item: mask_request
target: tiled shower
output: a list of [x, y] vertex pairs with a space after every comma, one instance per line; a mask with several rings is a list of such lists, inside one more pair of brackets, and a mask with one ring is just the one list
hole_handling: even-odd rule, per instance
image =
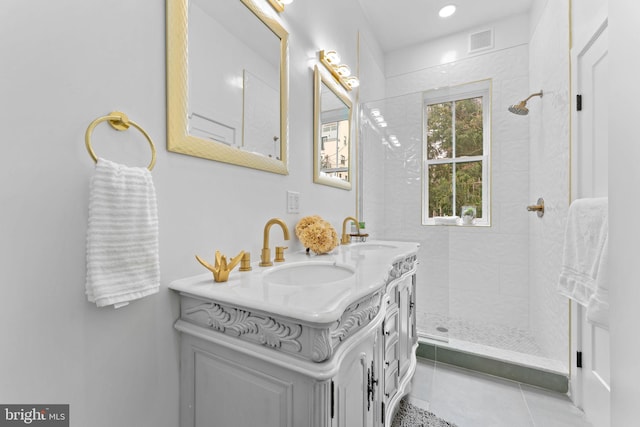
[[[360, 113], [361, 209], [368, 231], [375, 238], [417, 241], [421, 243], [417, 295], [417, 313], [418, 333], [424, 340], [441, 343], [461, 350], [560, 372], [566, 372], [566, 343], [568, 331], [566, 323], [554, 326], [558, 338], [544, 336], [532, 322], [539, 317], [539, 295], [546, 290], [532, 289], [531, 277], [538, 281], [540, 274], [531, 274], [530, 264], [540, 265], [539, 241], [536, 235], [541, 229], [524, 207], [532, 203], [530, 184], [538, 182], [529, 168], [538, 152], [530, 149], [532, 137], [540, 138], [534, 129], [530, 136], [530, 125], [539, 124], [540, 119], [513, 115], [506, 108], [529, 94], [532, 75], [540, 76], [536, 63], [530, 68], [530, 50], [540, 48], [541, 40], [536, 40], [535, 31], [531, 42], [494, 50], [441, 65], [436, 65], [387, 78], [386, 99], [363, 103]], [[491, 155], [491, 227], [475, 227], [422, 225], [422, 92], [434, 88], [457, 85], [491, 79], [491, 118], [492, 122]], [[371, 116], [371, 110], [379, 110], [387, 127], [381, 127]], [[556, 304], [552, 316], [561, 318], [567, 314]], [[549, 290], [552, 277], [546, 277], [545, 286]]]

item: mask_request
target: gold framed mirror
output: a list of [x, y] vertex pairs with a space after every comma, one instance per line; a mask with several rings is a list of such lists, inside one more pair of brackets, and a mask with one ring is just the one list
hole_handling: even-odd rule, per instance
[[167, 147], [169, 151], [281, 174], [288, 174], [287, 160], [288, 126], [288, 33], [278, 21], [272, 9], [265, 1], [251, 0], [237, 0], [218, 2], [199, 0], [167, 0]]
[[326, 78], [317, 64], [314, 69], [314, 182], [347, 190], [351, 190], [352, 162], [351, 154], [352, 118], [353, 111], [351, 101], [333, 78]]

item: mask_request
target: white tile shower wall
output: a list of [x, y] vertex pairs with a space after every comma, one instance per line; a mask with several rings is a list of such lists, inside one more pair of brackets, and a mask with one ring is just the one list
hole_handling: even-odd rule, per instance
[[[419, 275], [417, 294], [418, 305], [432, 313], [470, 320], [529, 329], [528, 262], [528, 217], [524, 208], [528, 201], [529, 152], [528, 147], [528, 118], [510, 115], [506, 110], [507, 106], [524, 98], [529, 91], [528, 70], [529, 53], [527, 45], [523, 44], [455, 62], [414, 71], [388, 78], [386, 100], [365, 104], [380, 108], [388, 124], [385, 133], [395, 135], [402, 146], [385, 149], [384, 157], [375, 156], [365, 157], [365, 180], [375, 179], [366, 173], [384, 175], [384, 227], [377, 231], [382, 238], [416, 240], [421, 243]], [[470, 228], [421, 225], [422, 189], [420, 179], [422, 154], [421, 141], [422, 130], [421, 91], [441, 86], [462, 84], [483, 79], [492, 79], [492, 187], [492, 227]], [[367, 201], [371, 187], [364, 191], [364, 212], [379, 209], [377, 194], [370, 205]], [[382, 144], [380, 135], [376, 140], [365, 140], [366, 145]]]
[[530, 200], [534, 201], [539, 197], [545, 197], [545, 214], [543, 219], [533, 215], [529, 218], [530, 260], [530, 322], [532, 332], [543, 351], [550, 357], [568, 364], [569, 351], [568, 336], [568, 301], [556, 293], [556, 286], [562, 255], [562, 246], [569, 199], [569, 55], [569, 0], [548, 2], [539, 15], [539, 21], [533, 25], [530, 46], [530, 91], [544, 90], [544, 97], [531, 103], [530, 122]]

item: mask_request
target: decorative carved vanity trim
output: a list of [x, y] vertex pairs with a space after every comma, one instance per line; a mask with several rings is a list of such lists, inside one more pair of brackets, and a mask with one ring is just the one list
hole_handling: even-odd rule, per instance
[[390, 271], [387, 283], [399, 278], [404, 274], [412, 270], [416, 263], [417, 259], [417, 255], [413, 254], [401, 260], [394, 262]]
[[[183, 303], [182, 319], [192, 323], [212, 329], [248, 341], [254, 342], [290, 353], [301, 352], [302, 344], [299, 339], [302, 333], [302, 325], [268, 316], [258, 315], [245, 310], [212, 302], [202, 302], [187, 309]], [[189, 299], [193, 301], [198, 301], [194, 298]]]
[[379, 292], [348, 307], [342, 316], [331, 329], [331, 340], [334, 347], [339, 343], [351, 335], [357, 330], [371, 321], [378, 313], [380, 308], [381, 296]]
[[[183, 293], [181, 304], [182, 319], [193, 324], [247, 341], [265, 346], [281, 352], [318, 363], [329, 360], [340, 344], [372, 321], [380, 311], [383, 295], [386, 291], [386, 287], [348, 306], [338, 320], [329, 325], [309, 325], [296, 322], [270, 314], [253, 311], [220, 303]], [[387, 285], [407, 273], [413, 270], [417, 259], [417, 255], [410, 255], [393, 263], [385, 282]]]

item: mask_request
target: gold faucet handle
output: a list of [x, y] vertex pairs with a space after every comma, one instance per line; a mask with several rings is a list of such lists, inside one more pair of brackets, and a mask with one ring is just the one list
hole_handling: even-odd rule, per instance
[[288, 247], [276, 246], [276, 256], [274, 260], [276, 262], [283, 262], [285, 261], [284, 254], [284, 250], [287, 249], [288, 249]]
[[239, 271], [250, 271], [252, 270], [251, 263], [251, 256], [249, 252], [245, 252], [242, 257], [240, 265]]
[[263, 267], [272, 266], [274, 262], [271, 262], [270, 256], [271, 253], [269, 248], [263, 248], [261, 252], [261, 260], [259, 264], [259, 266]]

